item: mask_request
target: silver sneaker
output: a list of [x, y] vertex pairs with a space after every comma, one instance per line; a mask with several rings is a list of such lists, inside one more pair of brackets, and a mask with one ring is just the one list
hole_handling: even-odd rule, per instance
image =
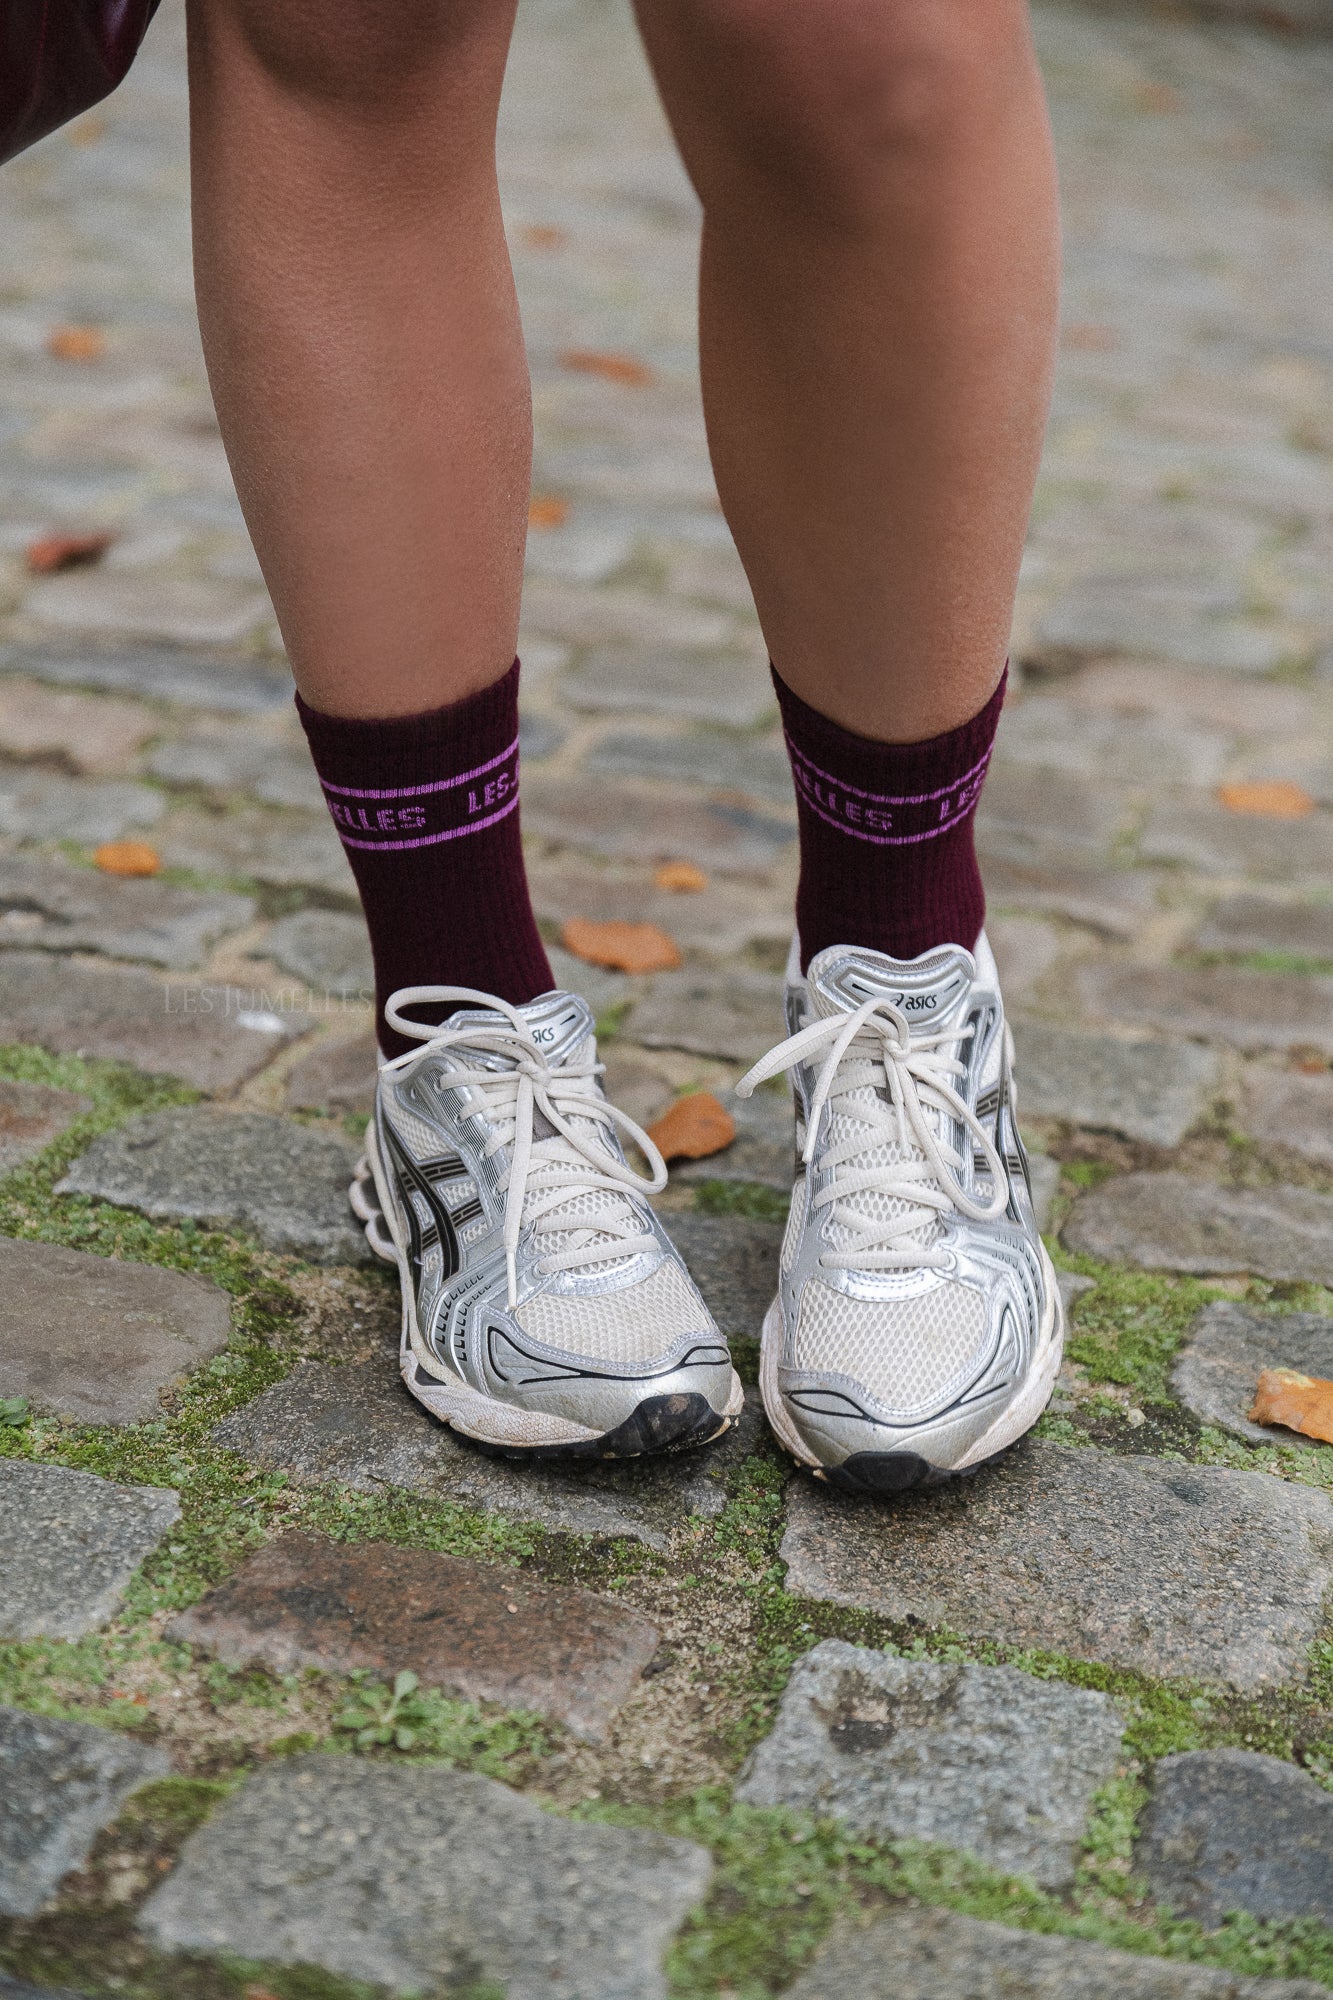
[[869, 950], [833, 946], [816, 956], [802, 980], [797, 961], [788, 969], [788, 1039], [750, 1070], [737, 1089], [744, 1096], [767, 1077], [789, 1070], [796, 1106], [799, 1172], [781, 1253], [780, 1287], [762, 1330], [761, 1387], [768, 1418], [785, 1448], [823, 1477], [854, 1493], [896, 1491], [975, 1467], [1027, 1432], [1047, 1404], [1062, 1357], [1064, 1311], [1033, 1213], [1026, 1158], [1015, 1120], [1012, 1051], [993, 957], [983, 933], [973, 953], [949, 945], [903, 962]]
[[[725, 1342], [679, 1256], [644, 1197], [666, 1185], [666, 1168], [648, 1136], [603, 1096], [591, 1012], [580, 997], [555, 990], [519, 1008], [467, 988], [424, 987], [400, 989], [385, 1010], [390, 1025], [424, 1046], [382, 1064], [364, 1161], [350, 1194], [373, 1249], [398, 1265], [402, 1289], [401, 1371], [407, 1387], [434, 1415], [487, 1448], [508, 1454], [618, 1457], [699, 1445], [727, 1430], [742, 1409], [743, 1393]], [[427, 1027], [404, 1016], [402, 1008], [459, 1004], [441, 1027]], [[653, 1172], [646, 1181], [627, 1164], [619, 1131], [640, 1147]]]

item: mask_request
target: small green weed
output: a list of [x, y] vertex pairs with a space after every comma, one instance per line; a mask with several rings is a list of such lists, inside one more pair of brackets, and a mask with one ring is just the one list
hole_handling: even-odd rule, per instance
[[779, 1224], [785, 1223], [790, 1203], [790, 1194], [765, 1184], [717, 1179], [709, 1179], [698, 1184], [695, 1191], [694, 1207], [697, 1212], [719, 1216], [729, 1215]]
[[333, 1722], [335, 1732], [352, 1738], [352, 1747], [360, 1751], [389, 1750], [416, 1755], [514, 1782], [552, 1749], [551, 1730], [538, 1717], [516, 1710], [488, 1717], [476, 1705], [421, 1686], [417, 1674], [406, 1669], [398, 1673], [390, 1687], [361, 1672], [352, 1674], [353, 1697]]

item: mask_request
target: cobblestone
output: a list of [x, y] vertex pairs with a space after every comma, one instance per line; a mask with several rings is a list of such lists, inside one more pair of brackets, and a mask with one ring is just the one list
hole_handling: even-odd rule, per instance
[[1249, 877], [1260, 882], [1326, 884], [1333, 871], [1333, 814], [1319, 813], [1297, 820], [1272, 819], [1233, 813], [1212, 802], [1186, 796], [1164, 799], [1153, 807], [1138, 846], [1143, 860], [1179, 865], [1207, 876]]
[[128, 1424], [159, 1415], [161, 1391], [227, 1347], [230, 1329], [230, 1299], [219, 1287], [191, 1274], [86, 1253], [36, 1241], [0, 1239], [0, 1397], [23, 1396], [37, 1408], [88, 1424]]
[[251, 1558], [241, 1570], [170, 1624], [168, 1638], [197, 1645], [234, 1667], [261, 1662], [279, 1675], [310, 1666], [340, 1673], [366, 1669], [390, 1679], [403, 1669], [415, 1671], [424, 1685], [553, 1717], [587, 1740], [601, 1741], [658, 1645], [658, 1632], [640, 1613], [584, 1591], [550, 1589], [505, 1569], [385, 1544], [338, 1545], [318, 1537], [289, 1533]]
[[133, 829], [152, 828], [166, 807], [162, 795], [148, 787], [127, 781], [76, 780], [20, 771], [0, 774], [0, 837], [37, 841], [68, 841], [88, 845], [114, 840]]
[[666, 2000], [661, 1961], [673, 1934], [707, 1887], [712, 1865], [705, 1849], [652, 1831], [570, 1824], [487, 1778], [459, 1772], [365, 1766], [350, 1759], [309, 1756], [258, 1772], [187, 1844], [175, 1874], [149, 1899], [141, 1922], [151, 1941], [166, 1949], [231, 1953], [279, 1964], [312, 1966], [400, 1991], [484, 1981], [499, 1982], [509, 2000]]
[[1187, 1043], [1116, 1039], [1058, 1027], [1045, 1020], [1017, 1020], [1013, 1023], [1019, 1100], [1023, 1115], [1065, 1120], [1073, 1124], [1107, 1130], [1164, 1147], [1175, 1147], [1205, 1113], [1221, 1079], [1218, 1061], [1212, 1052]]
[[171, 1763], [163, 1751], [138, 1744], [110, 1730], [34, 1716], [12, 1707], [0, 1707], [0, 1917], [34, 1914], [68, 1872], [83, 1863], [98, 1832], [115, 1817], [128, 1796], [143, 1783], [168, 1775]]
[[215, 878], [248, 878], [272, 888], [313, 890], [334, 894], [351, 905], [356, 901], [355, 883], [344, 850], [330, 821], [244, 808], [224, 816], [179, 809], [169, 812], [156, 832], [155, 843], [167, 865]]
[[347, 1206], [347, 1190], [360, 1149], [340, 1133], [261, 1113], [182, 1108], [140, 1115], [99, 1138], [71, 1167], [56, 1192], [85, 1194], [162, 1219], [188, 1218], [205, 1224], [251, 1228], [268, 1246], [331, 1263], [363, 1261], [370, 1254], [363, 1233]]
[[176, 1492], [166, 1488], [118, 1485], [93, 1475], [59, 1466], [0, 1459], [0, 1639], [73, 1639], [104, 1626], [115, 1615], [132, 1574], [164, 1538], [181, 1513]]
[[1333, 1286], [1333, 1197], [1301, 1187], [1230, 1188], [1169, 1172], [1124, 1174], [1080, 1198], [1062, 1232], [1069, 1247], [1112, 1262], [1205, 1275], [1247, 1272], [1278, 1281], [1305, 1280]]
[[1243, 1051], [1314, 1046], [1333, 1056], [1333, 979], [1224, 966], [1205, 971], [1190, 968], [1109, 963], [1082, 968], [1077, 985], [1090, 1015], [1228, 1042]]
[[140, 746], [160, 729], [160, 718], [146, 705], [108, 698], [94, 699], [72, 691], [48, 689], [20, 677], [0, 678], [0, 753], [9, 759], [57, 761], [84, 775], [103, 776], [124, 774]]
[[1316, 1165], [1333, 1168], [1333, 1074], [1275, 1070], [1267, 1064], [1250, 1066], [1242, 1087], [1239, 1115], [1242, 1128], [1253, 1138], [1272, 1145], [1287, 1148]]
[[1212, 1929], [1234, 1910], [1269, 1919], [1311, 1918], [1333, 1924], [1333, 1797], [1310, 1776], [1273, 1757], [1235, 1748], [1165, 1757], [1154, 1768], [1151, 1793], [1133, 1858], [1160, 1902]]
[[11, 853], [0, 856], [0, 948], [93, 952], [181, 971], [201, 967], [214, 943], [250, 922], [256, 908], [251, 898], [224, 892], [202, 893], [152, 879], [121, 879], [74, 866], [58, 858]]
[[1250, 1978], [1197, 1965], [1115, 1950], [1080, 1939], [1017, 1931], [945, 1910], [908, 1908], [862, 1927], [845, 1926], [821, 1949], [809, 1971], [788, 1988], [788, 2000], [844, 2000], [849, 1993], [891, 1993], [895, 2000], [1007, 2000], [1011, 1994], [1026, 2000], [1319, 2000], [1326, 1989], [1315, 1981]]
[[1193, 940], [1194, 948], [1201, 952], [1235, 955], [1277, 953], [1310, 960], [1333, 962], [1333, 905], [1280, 902], [1264, 897], [1246, 895], [1227, 898], [1215, 906]]
[[1324, 1591], [1333, 1583], [1333, 1500], [1262, 1474], [1176, 1465], [1146, 1457], [1114, 1458], [1094, 1450], [1031, 1441], [958, 1487], [869, 1510], [802, 1479], [791, 1485], [783, 1550], [789, 1589], [803, 1595], [1025, 1647], [1038, 1647], [1148, 1672], [1215, 1681], [1245, 1691], [1304, 1681]]
[[369, 1117], [373, 1110], [377, 1062], [377, 1045], [373, 1032], [351, 1037], [323, 1040], [292, 1067], [288, 1077], [286, 1100], [292, 1110], [319, 1110], [342, 1115], [350, 1114]]
[[294, 1011], [275, 1013], [258, 997], [233, 988], [167, 983], [141, 969], [86, 958], [25, 951], [0, 952], [0, 1042], [32, 1043], [57, 1051], [122, 1061], [143, 1071], [177, 1077], [204, 1091], [224, 1092], [234, 1088], [270, 1062], [284, 1041], [313, 1027], [311, 1017]]
[[361, 915], [312, 909], [292, 914], [276, 922], [257, 950], [258, 954], [272, 959], [283, 969], [304, 980], [313, 991], [353, 999], [374, 995], [374, 971], [366, 925]]
[[[1257, 1444], [1292, 1443], [1295, 1438], [1280, 1428], [1261, 1426], [1248, 1420], [1258, 1377], [1263, 1369], [1284, 1367], [1325, 1379], [1333, 1379], [1333, 1320], [1317, 1314], [1256, 1312], [1228, 1299], [1207, 1306], [1195, 1321], [1172, 1369], [1172, 1389], [1181, 1402], [1203, 1421]], [[1313, 1445], [1323, 1454], [1333, 1453], [1333, 1446]]]
[[79, 652], [18, 645], [0, 652], [0, 667], [52, 685], [127, 693], [197, 708], [227, 712], [261, 712], [287, 709], [291, 701], [291, 678], [285, 666], [244, 655], [213, 654], [204, 649], [159, 647], [118, 648], [94, 647]]
[[646, 1046], [680, 1049], [751, 1064], [783, 1034], [782, 987], [778, 975], [734, 969], [718, 974], [690, 967], [657, 976], [648, 995], [633, 1006], [625, 1030]]
[[584, 778], [562, 778], [542, 773], [524, 782], [523, 823], [528, 834], [563, 842], [616, 859], [650, 862], [684, 858], [711, 872], [764, 875], [795, 838], [795, 825], [777, 818], [769, 809], [745, 804], [724, 795], [702, 797], [693, 790], [642, 787], [605, 780], [592, 787]]
[[38, 1084], [0, 1079], [0, 1174], [5, 1174], [42, 1151], [66, 1130], [76, 1120], [92, 1109], [92, 1100], [80, 1094]]
[[1124, 1722], [1107, 1696], [1033, 1678], [1012, 1669], [913, 1662], [828, 1639], [800, 1660], [785, 1691], [773, 1730], [752, 1754], [736, 1793], [741, 1802], [842, 1820], [859, 1832], [886, 1840], [924, 1840], [968, 1853], [1002, 1873], [1024, 1875], [1051, 1889], [1070, 1884], [1095, 1791], [1116, 1773]]

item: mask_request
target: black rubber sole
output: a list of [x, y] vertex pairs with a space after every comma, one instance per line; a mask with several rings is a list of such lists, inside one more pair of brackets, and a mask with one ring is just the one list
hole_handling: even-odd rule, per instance
[[819, 1469], [816, 1475], [841, 1492], [858, 1497], [889, 1497], [920, 1489], [945, 1485], [971, 1476], [1003, 1455], [1003, 1451], [974, 1465], [954, 1470], [938, 1468], [914, 1453], [855, 1453], [839, 1466]]
[[600, 1461], [664, 1455], [697, 1448], [721, 1437], [733, 1427], [735, 1419], [719, 1414], [701, 1394], [666, 1394], [645, 1398], [625, 1422], [600, 1437], [575, 1443], [526, 1447], [506, 1445], [478, 1439], [451, 1425], [453, 1435], [484, 1456], [516, 1461]]

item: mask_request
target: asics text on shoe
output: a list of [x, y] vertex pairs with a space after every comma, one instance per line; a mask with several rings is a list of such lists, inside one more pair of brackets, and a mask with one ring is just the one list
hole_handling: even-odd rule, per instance
[[[743, 1405], [727, 1347], [672, 1243], [643, 1197], [665, 1185], [666, 1169], [650, 1139], [603, 1096], [591, 1012], [581, 997], [556, 990], [518, 1008], [467, 988], [400, 989], [385, 1008], [389, 1025], [423, 1045], [382, 1065], [366, 1157], [351, 1195], [375, 1251], [399, 1265], [403, 1303], [401, 1366], [407, 1388], [436, 1416], [491, 1450], [523, 1455], [623, 1456], [700, 1444], [728, 1429]], [[640, 1148], [653, 1171], [646, 1181], [626, 1162], [621, 1131]], [[456, 1008], [438, 1028], [413, 1021], [403, 1008]]]
[[785, 1448], [846, 1491], [892, 1492], [975, 1467], [1031, 1428], [1048, 1401], [1063, 1351], [1063, 1313], [1054, 1274], [1034, 1219], [1025, 1154], [1015, 1121], [1012, 1051], [993, 957], [983, 933], [973, 953], [948, 945], [903, 962], [872, 951], [833, 946], [814, 958], [803, 980], [796, 961], [788, 971], [788, 1038], [741, 1080], [741, 1094], [783, 1069], [791, 1073], [801, 1162], [782, 1248], [779, 1292], [764, 1325], [760, 1380], [767, 1414]]

